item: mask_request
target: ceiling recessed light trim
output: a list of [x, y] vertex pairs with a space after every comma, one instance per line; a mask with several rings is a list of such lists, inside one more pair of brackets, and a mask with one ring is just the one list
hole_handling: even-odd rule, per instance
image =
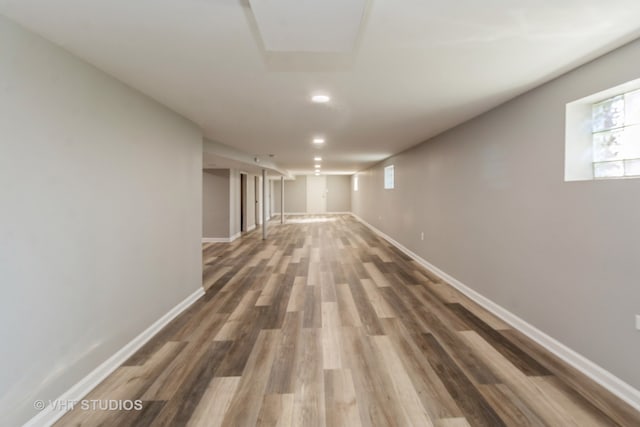
[[320, 137], [317, 137], [313, 139], [313, 143], [316, 144], [323, 144], [325, 143], [325, 139]]
[[318, 162], [322, 161], [322, 157], [318, 156], [316, 156], [315, 158], [314, 156], [314, 161]]

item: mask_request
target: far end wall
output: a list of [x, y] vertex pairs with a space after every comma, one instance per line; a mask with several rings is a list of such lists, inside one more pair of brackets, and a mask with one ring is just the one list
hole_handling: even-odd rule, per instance
[[[350, 176], [344, 175], [326, 175], [326, 212], [351, 212]], [[293, 180], [285, 180], [285, 214], [290, 213], [309, 213], [307, 206], [308, 184], [306, 175], [299, 175]], [[276, 180], [273, 185], [274, 189], [274, 213], [279, 214], [281, 205], [280, 198], [281, 187], [280, 182]], [[321, 198], [321, 193], [316, 195]]]

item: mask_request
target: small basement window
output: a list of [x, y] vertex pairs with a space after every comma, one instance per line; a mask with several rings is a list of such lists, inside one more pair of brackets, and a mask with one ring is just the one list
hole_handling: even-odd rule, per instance
[[593, 168], [594, 178], [607, 178], [631, 176], [640, 176], [640, 89], [606, 99], [593, 105], [592, 110]]
[[565, 175], [565, 181], [636, 177], [640, 177], [640, 79], [638, 79], [570, 103], [566, 107]]
[[384, 189], [394, 189], [394, 165], [389, 165], [391, 166], [386, 166], [384, 169]]

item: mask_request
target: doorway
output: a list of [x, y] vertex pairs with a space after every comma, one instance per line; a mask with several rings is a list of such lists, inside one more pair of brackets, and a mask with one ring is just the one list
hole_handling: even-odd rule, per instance
[[307, 213], [326, 213], [326, 199], [327, 193], [326, 180], [326, 176], [307, 176], [306, 184], [307, 188]]
[[257, 175], [254, 178], [255, 192], [254, 190], [255, 200], [255, 223], [257, 224], [261, 224], [262, 222], [260, 212], [259, 196], [260, 194], [260, 179]]
[[240, 229], [241, 233], [247, 232], [247, 175], [241, 172], [240, 177]]

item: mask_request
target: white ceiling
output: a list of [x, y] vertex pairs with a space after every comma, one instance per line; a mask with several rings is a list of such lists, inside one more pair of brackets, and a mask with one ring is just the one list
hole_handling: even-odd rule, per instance
[[366, 0], [248, 0], [263, 43], [267, 51], [304, 52], [350, 52], [354, 49], [362, 20]]
[[[322, 155], [324, 172], [353, 172], [418, 143], [640, 35], [640, 2], [636, 0], [402, 0], [368, 0], [352, 52], [313, 52], [308, 42], [301, 45], [305, 52], [272, 52], [268, 51], [247, 0], [0, 0], [0, 12], [65, 48], [199, 124], [208, 138], [260, 157], [272, 153], [277, 164], [294, 172], [311, 171], [315, 153]], [[309, 95], [320, 90], [332, 94], [332, 101], [325, 105], [310, 104]], [[326, 145], [319, 151], [309, 141], [316, 135], [326, 136]], [[338, 2], [332, 2], [336, 19], [345, 12]]]

